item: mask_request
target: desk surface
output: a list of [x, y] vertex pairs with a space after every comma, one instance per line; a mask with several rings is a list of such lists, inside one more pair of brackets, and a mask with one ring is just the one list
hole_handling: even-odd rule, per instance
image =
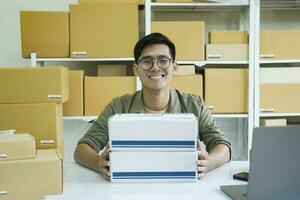
[[232, 179], [232, 174], [243, 171], [248, 171], [249, 165], [247, 161], [233, 161], [208, 173], [203, 179], [199, 180], [195, 183], [112, 183], [103, 179], [101, 175], [91, 170], [85, 168], [75, 163], [73, 159], [73, 154], [76, 144], [76, 143], [83, 133], [65, 133], [65, 149], [64, 172], [64, 190], [63, 194], [43, 197], [42, 200], [56, 200], [60, 199], [67, 200], [118, 200], [145, 200], [158, 200], [162, 199], [183, 200], [205, 199], [216, 200], [229, 199], [220, 189], [220, 185], [239, 184], [245, 184], [245, 182]]

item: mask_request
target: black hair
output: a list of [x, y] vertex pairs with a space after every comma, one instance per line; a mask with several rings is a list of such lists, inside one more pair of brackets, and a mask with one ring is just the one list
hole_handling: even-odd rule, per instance
[[160, 33], [152, 33], [150, 34], [149, 34], [144, 37], [137, 42], [134, 49], [134, 54], [135, 62], [138, 63], [138, 60], [141, 54], [143, 49], [148, 45], [155, 44], [164, 44], [168, 46], [169, 48], [170, 54], [173, 60], [175, 60], [176, 52], [174, 43], [166, 36]]

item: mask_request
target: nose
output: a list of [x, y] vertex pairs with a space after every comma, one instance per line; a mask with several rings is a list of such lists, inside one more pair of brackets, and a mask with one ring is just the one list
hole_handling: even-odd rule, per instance
[[160, 69], [157, 64], [157, 60], [154, 60], [153, 64], [153, 68], [152, 66], [151, 71], [159, 71]]

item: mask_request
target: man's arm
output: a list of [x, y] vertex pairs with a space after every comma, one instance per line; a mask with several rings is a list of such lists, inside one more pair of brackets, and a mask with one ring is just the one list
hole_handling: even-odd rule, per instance
[[86, 167], [102, 174], [105, 179], [110, 180], [110, 173], [109, 166], [110, 168], [109, 155], [109, 148], [107, 145], [105, 148], [101, 154], [102, 155], [98, 155], [96, 151], [86, 144], [78, 144], [76, 148], [74, 154], [74, 160], [78, 163]]

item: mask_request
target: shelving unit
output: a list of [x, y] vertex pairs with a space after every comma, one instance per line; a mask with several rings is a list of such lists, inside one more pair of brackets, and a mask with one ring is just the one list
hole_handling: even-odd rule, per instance
[[[213, 114], [214, 118], [219, 121], [232, 121], [237, 124], [238, 128], [237, 133], [240, 134], [246, 131], [246, 138], [248, 135], [248, 140], [240, 144], [239, 148], [245, 148], [242, 144], [247, 145], [246, 150], [247, 152], [251, 146], [252, 132], [256, 119], [255, 114], [254, 100], [255, 84], [257, 81], [254, 75], [256, 64], [259, 68], [259, 55], [255, 48], [259, 46], [257, 39], [259, 35], [259, 28], [256, 23], [259, 18], [259, 9], [260, 5], [259, 2], [250, 0], [248, 1], [244, 0], [240, 2], [235, 1], [235, 3], [228, 2], [222, 3], [155, 3], [150, 0], [145, 0], [145, 4], [144, 8], [145, 14], [145, 34], [151, 33], [151, 24], [153, 12], [183, 11], [186, 12], [217, 12], [222, 11], [229, 12], [234, 11], [240, 13], [238, 27], [242, 30], [248, 30], [249, 34], [249, 61], [182, 61], [178, 60], [178, 64], [194, 64], [199, 68], [210, 67], [214, 65], [233, 65], [239, 67], [244, 67], [248, 68], [249, 77], [253, 77], [255, 78], [249, 78], [248, 97], [248, 114]], [[105, 62], [118, 63], [123, 63], [134, 62], [134, 58], [37, 58], [35, 54], [31, 54], [31, 67], [42, 66], [47, 62], [97, 62], [101, 63]], [[97, 116], [75, 116], [73, 117], [64, 117], [65, 120], [83, 120], [87, 122], [96, 119]], [[137, 89], [141, 88], [141, 84], [137, 80]], [[245, 160], [245, 157], [241, 158]]]
[[[263, 67], [273, 68], [285, 66], [285, 67], [294, 66], [300, 66], [300, 59], [275, 60], [259, 60], [259, 53], [260, 45], [259, 43], [260, 39], [259, 35], [261, 28], [261, 21], [262, 21], [261, 17], [265, 11], [268, 12], [272, 12], [273, 15], [276, 16], [275, 12], [283, 13], [288, 12], [290, 13], [294, 11], [299, 13], [300, 5], [300, 0], [285, 0], [287, 1], [281, 0], [259, 0], [256, 2], [260, 5], [256, 7], [256, 11], [255, 15], [258, 20], [256, 26], [257, 31], [257, 36], [255, 37], [256, 41], [256, 61], [255, 65], [254, 70], [255, 71], [254, 76], [256, 80], [254, 89], [254, 127], [258, 127], [260, 124], [260, 118], [275, 118], [282, 117], [280, 118], [295, 117], [299, 117], [300, 113], [266, 113], [260, 112], [260, 102], [259, 104], [260, 96], [259, 92], [260, 86], [260, 68]], [[286, 23], [296, 23], [300, 24], [300, 20], [298, 17], [298, 21], [294, 19]], [[279, 23], [276, 20], [275, 23]], [[275, 28], [278, 29], [278, 27]]]

